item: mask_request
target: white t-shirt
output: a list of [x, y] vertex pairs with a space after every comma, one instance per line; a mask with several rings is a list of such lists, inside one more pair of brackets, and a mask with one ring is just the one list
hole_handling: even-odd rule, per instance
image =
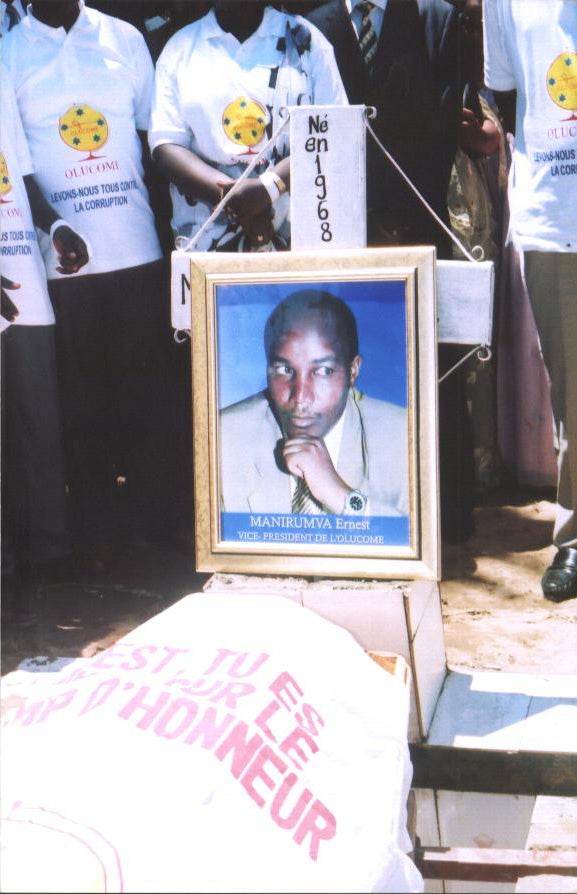
[[47, 288], [45, 267], [39, 248], [23, 177], [33, 173], [33, 167], [18, 110], [9, 73], [2, 65], [2, 100], [0, 104], [1, 123], [0, 140], [0, 196], [1, 234], [0, 251], [2, 275], [13, 282], [19, 283], [21, 288], [5, 290], [20, 312], [13, 325], [50, 325], [54, 323], [54, 316]]
[[576, 252], [577, 248], [577, 80], [577, 1], [571, 0], [484, 0], [485, 80], [488, 86], [497, 91], [517, 90], [517, 114], [513, 174], [511, 184], [511, 233], [518, 245], [525, 250]]
[[[82, 6], [77, 20], [68, 33], [62, 28], [52, 28], [35, 19], [29, 8], [26, 18], [3, 39], [4, 58], [12, 73], [16, 94], [38, 181], [48, 201], [89, 243], [92, 259], [76, 275], [107, 272], [148, 263], [162, 256], [143, 178], [142, 149], [137, 130], [146, 131], [154, 73], [152, 60], [142, 36], [131, 24]], [[55, 253], [49, 239], [40, 239], [49, 278], [59, 278]]]
[[[266, 7], [262, 22], [256, 31], [241, 44], [233, 34], [222, 31], [212, 10], [201, 19], [183, 28], [168, 41], [157, 62], [149, 139], [151, 151], [162, 144], [173, 143], [189, 149], [206, 161], [236, 179], [277, 129], [282, 120], [279, 114], [282, 107], [309, 104], [346, 105], [347, 98], [337, 67], [332, 46], [316, 27], [301, 18]], [[172, 185], [173, 227], [176, 233], [188, 236], [195, 233], [213, 210], [203, 202], [189, 203]], [[265, 157], [274, 163], [288, 154], [288, 128]], [[275, 203], [275, 225], [288, 210], [289, 198], [285, 195]], [[216, 231], [224, 229], [226, 218], [222, 215], [216, 222]], [[197, 248], [209, 248], [212, 238], [207, 237]], [[265, 164], [253, 174], [262, 172]]]

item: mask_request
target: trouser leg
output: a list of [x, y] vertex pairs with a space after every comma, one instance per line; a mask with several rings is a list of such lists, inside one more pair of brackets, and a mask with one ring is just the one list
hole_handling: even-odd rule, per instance
[[557, 436], [558, 464], [557, 510], [553, 540], [557, 547], [577, 547], [577, 518], [575, 508], [577, 485], [577, 341], [575, 337], [577, 330], [577, 254], [557, 252], [525, 252], [525, 276], [538, 330], [544, 360], [550, 377], [552, 404]]
[[[474, 450], [471, 421], [468, 411], [464, 367], [460, 366], [439, 383], [439, 441], [441, 537], [448, 543], [462, 543], [470, 537], [474, 530], [473, 514], [475, 486]], [[439, 348], [439, 378], [449, 371], [462, 357], [464, 352], [461, 346], [441, 344]]]
[[115, 477], [113, 445], [113, 395], [108, 345], [110, 336], [106, 324], [106, 281], [100, 275], [50, 281], [50, 291], [56, 318], [56, 335], [58, 370], [62, 408], [67, 480], [69, 488], [71, 529], [78, 546], [91, 546], [114, 538]]
[[[169, 325], [169, 279], [166, 264], [160, 261], [134, 268], [50, 284], [57, 321], [60, 375], [63, 395], [69, 482], [77, 529], [84, 540], [118, 535], [120, 501], [125, 508], [124, 525], [130, 531], [145, 535], [155, 527], [163, 532], [169, 512], [170, 489], [167, 483], [174, 474], [175, 447], [179, 431], [189, 429], [189, 414], [173, 412], [183, 405], [172, 389], [168, 366], [172, 335]], [[126, 478], [126, 487], [119, 491], [115, 483], [119, 476]]]
[[126, 477], [126, 497], [129, 527], [145, 534], [158, 522], [162, 526], [166, 502], [167, 480], [171, 464], [174, 440], [170, 428], [176, 421], [170, 418], [168, 364], [171, 333], [165, 324], [169, 282], [166, 266], [162, 261], [114, 274], [115, 298], [108, 303], [109, 358], [114, 377], [114, 399], [113, 404], [116, 457], [119, 471]]
[[68, 533], [60, 408], [56, 375], [54, 326], [12, 326], [2, 334], [2, 554], [3, 572], [25, 567], [30, 568], [66, 555], [70, 548]]

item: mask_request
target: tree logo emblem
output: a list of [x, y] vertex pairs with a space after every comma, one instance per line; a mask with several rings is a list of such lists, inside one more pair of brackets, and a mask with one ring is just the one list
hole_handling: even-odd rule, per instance
[[108, 140], [109, 132], [108, 124], [103, 114], [87, 105], [83, 104], [73, 104], [58, 120], [59, 135], [66, 145], [80, 152], [89, 152], [88, 156], [84, 160], [90, 160], [101, 156], [93, 154], [95, 150], [102, 148]]
[[552, 101], [561, 108], [572, 113], [565, 120], [577, 120], [577, 52], [565, 52], [556, 57], [547, 72], [547, 91]]
[[12, 189], [12, 185], [10, 179], [8, 167], [4, 154], [0, 151], [0, 200], [2, 204], [8, 203], [11, 201], [4, 198]]
[[222, 123], [225, 134], [235, 145], [245, 147], [248, 151], [240, 154], [256, 155], [253, 148], [263, 139], [268, 121], [268, 116], [264, 107], [259, 103], [244, 96], [240, 96], [226, 106], [222, 119]]

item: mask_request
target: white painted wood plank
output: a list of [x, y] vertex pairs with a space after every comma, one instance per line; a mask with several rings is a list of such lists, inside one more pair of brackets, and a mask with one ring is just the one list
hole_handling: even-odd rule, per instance
[[290, 213], [292, 225], [292, 251], [309, 250], [321, 251], [329, 247], [341, 249], [367, 247], [366, 219], [366, 130], [364, 117], [365, 105], [337, 106], [293, 106], [290, 111], [290, 142], [291, 148], [290, 189]]
[[[430, 789], [414, 789], [416, 812], [416, 832], [422, 844], [431, 847], [436, 847], [440, 845], [435, 795], [434, 791]], [[442, 880], [430, 879], [425, 879], [424, 894], [443, 894], [444, 890]]]
[[412, 643], [414, 685], [419, 703], [423, 735], [428, 735], [439, 698], [447, 673], [440, 597], [437, 590], [432, 593], [427, 607]]
[[419, 721], [419, 715], [417, 705], [415, 688], [414, 683], [411, 687], [409, 715], [408, 738], [409, 742], [419, 742], [422, 740], [421, 729]]
[[438, 336], [440, 342], [468, 345], [490, 345], [492, 337], [493, 303], [494, 295], [494, 263], [490, 261], [479, 262], [440, 260], [437, 265], [438, 313], [439, 317]]
[[441, 846], [464, 847], [482, 847], [524, 849], [527, 841], [536, 797], [485, 793], [439, 791], [437, 795]]
[[575, 894], [577, 891], [577, 878], [573, 877], [554, 875], [539, 875], [519, 879], [514, 889], [517, 894], [552, 894]]
[[536, 847], [542, 848], [557, 847], [577, 847], [577, 798], [571, 798], [544, 796], [537, 796], [533, 812], [527, 842], [527, 848]]
[[203, 592], [228, 593], [234, 591], [241, 594], [258, 595], [277, 594], [303, 605], [302, 590], [307, 582], [300, 578], [286, 578], [224, 573], [219, 572], [212, 575], [204, 585]]
[[[523, 724], [521, 748], [528, 750], [573, 752], [577, 752], [577, 699], [563, 699], [532, 697], [530, 702], [528, 715]], [[575, 838], [577, 840], [577, 831]]]
[[[530, 848], [577, 848], [577, 798], [538, 796], [534, 808], [526, 846]], [[544, 892], [544, 894], [568, 894], [577, 892], [577, 878], [552, 874], [547, 875], [519, 878], [515, 890], [517, 894], [532, 894], [532, 892]]]
[[478, 684], [480, 675], [458, 672], [451, 670], [447, 676], [443, 690], [440, 696], [429, 732], [429, 743], [435, 745], [454, 745], [469, 747], [515, 749], [519, 748], [522, 740], [522, 729], [519, 724], [526, 718], [529, 708], [530, 698], [526, 694], [486, 690]]
[[[437, 796], [441, 846], [464, 847], [489, 847], [523, 849], [527, 839], [535, 798], [526, 796], [499, 795], [493, 794], [438, 791]], [[445, 881], [446, 894], [506, 894], [515, 890], [515, 883]]]
[[421, 846], [434, 847], [441, 846], [438, 823], [435, 796], [435, 792], [431, 789], [426, 789], [418, 788], [413, 790], [415, 798], [416, 814], [416, 832], [421, 842]]
[[532, 697], [577, 699], [577, 675], [566, 674], [552, 675], [542, 675], [529, 673], [490, 672], [480, 671], [473, 673], [472, 690], [477, 691], [483, 691], [517, 693], [523, 693]]
[[419, 628], [419, 627], [432, 598], [436, 599], [440, 607], [441, 601], [441, 597], [439, 585], [436, 581], [422, 580], [416, 580], [409, 583], [410, 590], [409, 605], [409, 622], [413, 637]]
[[324, 586], [308, 587], [303, 590], [303, 604], [307, 608], [350, 631], [360, 645], [366, 650], [391, 651], [400, 654], [410, 663], [409, 641], [404, 608], [404, 587], [384, 582], [377, 590], [361, 589], [357, 587], [344, 588], [341, 580], [341, 589], [334, 589], [328, 580]]

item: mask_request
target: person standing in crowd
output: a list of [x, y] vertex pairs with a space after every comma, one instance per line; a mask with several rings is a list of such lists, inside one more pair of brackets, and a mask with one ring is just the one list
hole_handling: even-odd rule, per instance
[[[244, 251], [287, 248], [290, 239], [288, 129], [265, 154], [262, 162], [211, 225], [205, 226], [215, 206], [281, 124], [280, 112], [283, 105], [311, 103], [346, 104], [346, 96], [335, 63], [333, 51], [328, 42], [299, 16], [288, 14], [260, 0], [217, 0], [213, 3], [174, 4], [172, 26], [179, 16], [189, 15], [191, 21], [175, 33], [166, 44], [157, 61], [155, 90], [148, 141], [160, 174], [170, 182], [173, 236], [195, 237], [205, 227], [194, 247], [199, 250]], [[185, 380], [191, 383], [190, 350], [180, 351]], [[189, 396], [186, 428], [192, 433], [190, 383], [184, 392]], [[199, 19], [196, 14], [203, 6], [209, 7]]]
[[577, 216], [571, 211], [577, 206], [577, 4], [572, 0], [552, 0], [545, 4], [537, 0], [485, 0], [484, 15], [485, 84], [493, 90], [509, 131], [515, 134], [511, 191], [510, 237], [523, 251], [524, 273], [550, 381], [558, 451], [557, 507], [553, 538], [557, 552], [542, 578], [543, 595], [554, 602], [577, 597], [577, 350], [575, 340], [577, 329]]
[[34, 0], [25, 19], [4, 37], [4, 58], [11, 74], [39, 185], [47, 199], [76, 227], [90, 245], [90, 262], [70, 277], [63, 276], [50, 239], [39, 240], [48, 273], [50, 293], [56, 316], [56, 335], [72, 528], [80, 555], [92, 569], [100, 570], [111, 555], [118, 533], [117, 479], [125, 478], [135, 521], [152, 524], [161, 500], [166, 432], [163, 427], [165, 349], [162, 342], [164, 331], [170, 336], [168, 320], [168, 279], [145, 183], [143, 157], [154, 74], [152, 60], [141, 35], [132, 25], [84, 6], [83, 0]]
[[[443, 114], [445, 107], [442, 72], [436, 69], [425, 31], [423, 13], [415, 0], [377, 0], [371, 3], [352, 0], [326, 0], [307, 13], [307, 18], [321, 29], [334, 46], [336, 58], [350, 102], [374, 107], [377, 115], [371, 124], [378, 138], [446, 226], [450, 224], [447, 202], [447, 192], [459, 129], [459, 118], [448, 121]], [[473, 532], [473, 493], [474, 477], [473, 444], [467, 412], [464, 372], [459, 369], [441, 383], [439, 390], [439, 431], [441, 470], [441, 536], [446, 543], [464, 542]], [[450, 237], [429, 212], [368, 134], [367, 139], [367, 191], [368, 243], [374, 245], [434, 244], [439, 258], [452, 258], [452, 243]], [[439, 349], [439, 370], [441, 375], [451, 369], [459, 359], [453, 346], [442, 344]], [[444, 0], [440, 0], [443, 16], [451, 14], [453, 7]]]
[[[497, 261], [501, 242], [501, 228], [503, 197], [507, 178], [506, 137], [491, 94], [484, 86], [483, 51], [482, 0], [467, 0], [463, 5], [460, 47], [462, 62], [455, 86], [460, 89], [456, 97], [460, 116], [459, 136], [452, 166], [448, 195], [449, 212], [452, 227], [470, 252], [478, 245], [483, 249], [484, 259]], [[464, 258], [461, 249], [454, 244], [453, 253], [454, 258]], [[488, 170], [489, 166], [499, 169], [494, 173]]]
[[2, 357], [2, 601], [12, 623], [30, 617], [27, 607], [31, 593], [27, 588], [33, 577], [42, 573], [70, 553], [65, 498], [65, 485], [54, 339], [54, 316], [48, 292], [44, 263], [38, 246], [35, 225], [42, 229], [53, 244], [60, 272], [65, 276], [76, 274], [88, 261], [87, 246], [46, 202], [34, 179], [33, 168], [8, 71], [2, 66], [0, 213], [2, 221], [2, 238], [0, 252], [2, 263], [1, 353]]
[[[213, 209], [281, 124], [281, 108], [294, 104], [343, 104], [347, 99], [329, 42], [300, 17], [282, 12], [262, 0], [247, 0], [241, 4], [230, 0], [216, 0], [206, 15], [177, 32], [167, 43], [158, 60], [149, 138], [151, 151], [162, 172], [171, 182], [174, 234], [193, 238], [207, 221]], [[195, 246], [197, 250], [242, 251], [286, 249], [290, 245], [288, 136], [286, 130], [268, 151], [259, 168], [243, 182], [222, 213], [203, 232]]]
[[206, 14], [211, 5], [209, 0], [128, 0], [89, 0], [91, 6], [105, 13], [125, 19], [137, 27], [144, 37], [154, 62], [156, 61], [168, 39], [182, 27]]
[[[447, 200], [452, 230], [469, 252], [480, 246], [484, 252], [483, 259], [495, 262], [495, 284], [500, 282], [499, 274], [502, 251], [502, 234], [508, 166], [507, 141], [490, 93], [484, 86], [483, 63], [482, 0], [418, 0], [432, 66], [441, 86], [441, 116], [446, 137], [442, 154], [437, 163], [447, 189]], [[473, 357], [440, 385], [440, 389], [452, 389], [462, 394], [460, 405], [465, 415], [459, 422], [459, 430], [463, 432], [463, 446], [473, 451], [474, 466], [468, 454], [466, 484], [459, 489], [473, 506], [475, 491], [497, 484], [503, 471], [497, 443], [495, 392], [495, 361], [482, 362]], [[443, 344], [440, 354], [445, 364], [454, 365], [464, 353], [461, 347]], [[450, 465], [442, 467], [441, 473], [448, 487], [452, 486], [453, 471]], [[496, 285], [494, 299], [494, 318], [499, 316], [499, 289]], [[464, 260], [464, 255], [455, 243], [452, 252], [454, 259]]]
[[[438, 121], [438, 101], [435, 82], [431, 75], [416, 0], [376, 0], [372, 3], [349, 0], [326, 0], [305, 14], [307, 19], [319, 28], [333, 45], [338, 66], [350, 103], [375, 107], [376, 115], [371, 124], [378, 138], [444, 221], [448, 223], [445, 197], [438, 187], [438, 172], [431, 160], [437, 153], [442, 137]], [[434, 243], [445, 256], [449, 250], [446, 235], [384, 155], [371, 136], [367, 133], [367, 223], [369, 245]]]
[[[467, 174], [475, 174], [473, 164], [498, 150], [500, 135], [496, 118], [487, 110], [479, 96], [482, 83], [482, 0], [418, 0], [432, 75], [437, 82], [440, 101], [438, 116], [443, 136], [437, 155], [432, 159], [447, 206], [453, 232], [460, 228], [455, 212], [455, 184], [459, 190], [457, 170], [467, 166], [466, 187], [474, 188]], [[461, 544], [474, 533], [474, 510], [480, 463], [494, 458], [494, 452], [481, 448], [475, 455], [475, 438], [479, 435], [470, 412], [469, 367], [462, 364], [463, 346], [444, 343], [439, 346], [439, 372], [442, 379], [439, 388], [439, 409], [442, 538], [450, 544]], [[470, 210], [475, 216], [480, 214], [477, 192]], [[447, 257], [461, 257], [453, 244]], [[466, 245], [467, 241], [462, 231], [457, 234]]]

